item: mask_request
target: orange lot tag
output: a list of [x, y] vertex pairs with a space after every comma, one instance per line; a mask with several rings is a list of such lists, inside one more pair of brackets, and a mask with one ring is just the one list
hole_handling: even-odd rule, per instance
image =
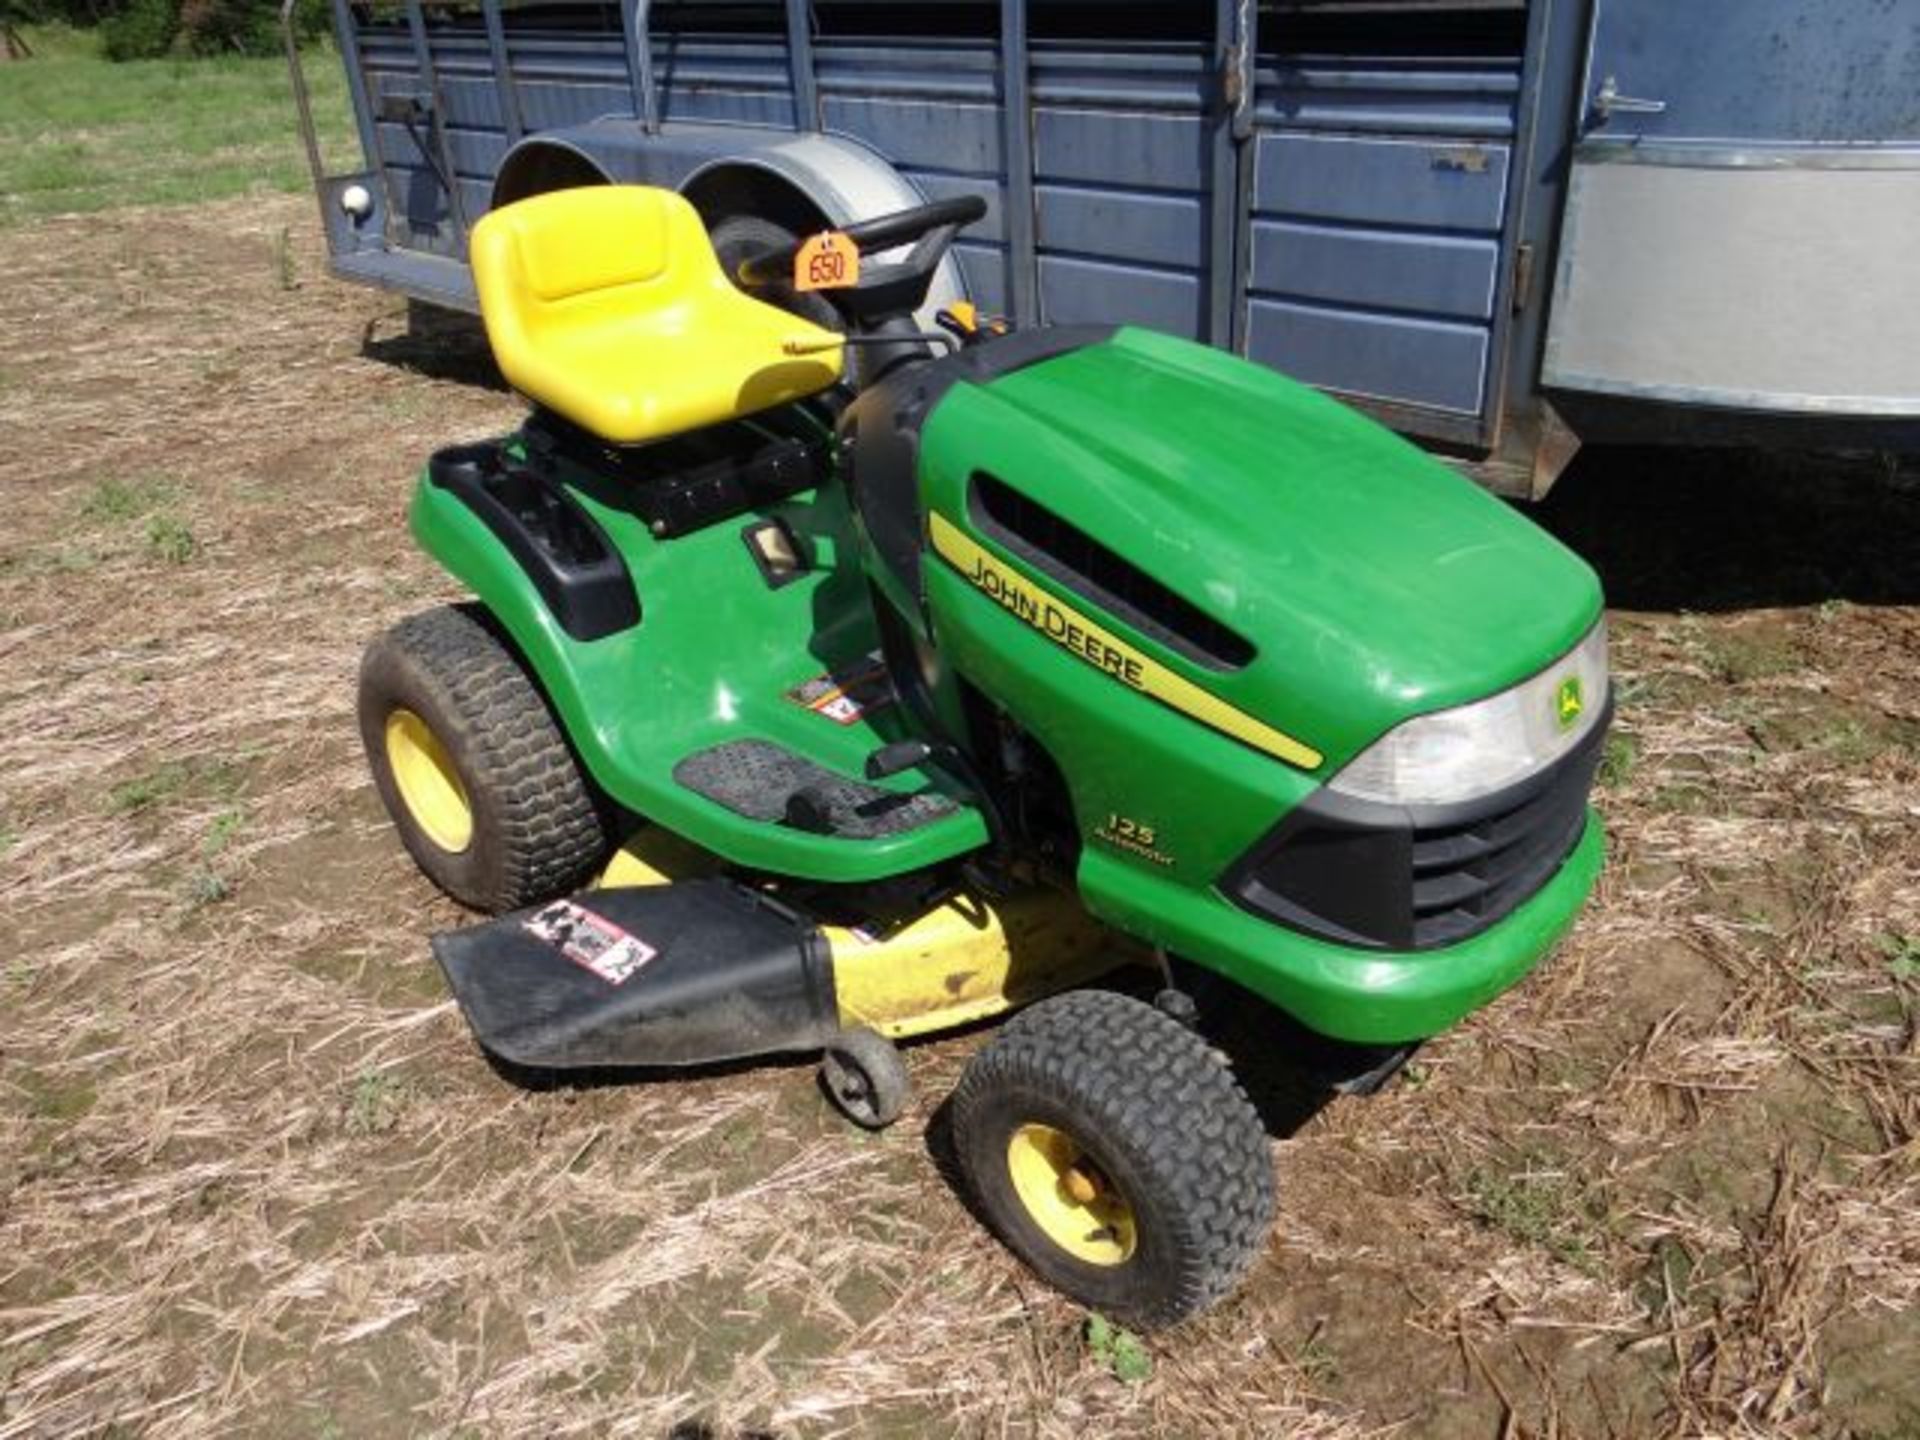
[[801, 292], [855, 286], [859, 281], [860, 257], [858, 250], [843, 233], [828, 230], [808, 238], [796, 253], [794, 265], [794, 289]]

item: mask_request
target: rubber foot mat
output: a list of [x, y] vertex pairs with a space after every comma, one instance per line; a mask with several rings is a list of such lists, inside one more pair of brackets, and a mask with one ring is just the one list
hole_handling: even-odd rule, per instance
[[848, 839], [875, 839], [910, 831], [956, 811], [956, 802], [938, 793], [901, 794], [834, 773], [773, 742], [749, 739], [723, 743], [682, 759], [673, 772], [676, 783], [750, 819]]

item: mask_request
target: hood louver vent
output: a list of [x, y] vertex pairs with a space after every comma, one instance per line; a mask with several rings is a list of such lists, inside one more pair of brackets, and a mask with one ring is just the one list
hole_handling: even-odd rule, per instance
[[1253, 659], [1256, 650], [1250, 642], [1038, 502], [991, 475], [978, 471], [972, 478], [972, 510], [981, 529], [1042, 572], [1089, 599], [1126, 624], [1198, 664], [1220, 671], [1240, 670]]

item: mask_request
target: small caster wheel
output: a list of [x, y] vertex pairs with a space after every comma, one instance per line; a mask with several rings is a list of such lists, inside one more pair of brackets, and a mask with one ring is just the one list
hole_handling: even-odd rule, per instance
[[831, 1103], [852, 1122], [868, 1130], [881, 1130], [896, 1121], [904, 1109], [912, 1089], [905, 1065], [897, 1046], [871, 1029], [857, 1028], [841, 1033], [826, 1045], [819, 1072], [821, 1086]]

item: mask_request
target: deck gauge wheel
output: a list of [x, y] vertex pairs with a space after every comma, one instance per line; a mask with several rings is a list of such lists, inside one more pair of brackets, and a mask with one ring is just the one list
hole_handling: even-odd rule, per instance
[[820, 1083], [831, 1104], [855, 1124], [870, 1130], [881, 1130], [898, 1120], [911, 1094], [910, 1080], [901, 1053], [891, 1041], [864, 1026], [843, 1032], [826, 1046], [820, 1066]]

